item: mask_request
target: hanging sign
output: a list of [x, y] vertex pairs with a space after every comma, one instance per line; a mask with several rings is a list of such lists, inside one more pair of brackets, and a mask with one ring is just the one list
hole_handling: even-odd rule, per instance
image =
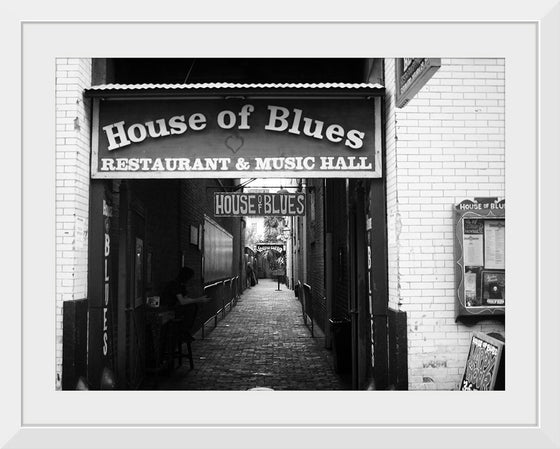
[[400, 108], [404, 107], [421, 89], [426, 84], [441, 65], [441, 58], [398, 58], [395, 60], [396, 90], [396, 106]]
[[284, 252], [285, 248], [284, 244], [278, 243], [279, 244], [273, 243], [257, 243], [256, 246], [256, 251], [259, 252], [269, 250], [274, 250], [280, 252]]
[[214, 195], [214, 216], [219, 217], [262, 216], [301, 216], [305, 215], [305, 193], [244, 193], [216, 192]]
[[255, 177], [381, 177], [381, 131], [380, 98], [334, 98], [274, 98], [234, 99], [212, 98], [128, 98], [94, 99], [92, 166], [92, 178], [226, 178]]

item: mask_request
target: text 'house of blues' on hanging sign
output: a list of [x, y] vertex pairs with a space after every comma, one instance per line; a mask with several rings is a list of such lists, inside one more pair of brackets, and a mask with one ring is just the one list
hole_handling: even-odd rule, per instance
[[224, 99], [176, 98], [129, 98], [94, 99], [94, 109], [92, 151], [92, 178], [217, 178], [302, 176], [309, 177], [381, 177], [381, 129], [380, 98], [289, 98]]
[[305, 215], [305, 193], [243, 193], [221, 192], [214, 192], [214, 216], [219, 217], [262, 216], [301, 216]]

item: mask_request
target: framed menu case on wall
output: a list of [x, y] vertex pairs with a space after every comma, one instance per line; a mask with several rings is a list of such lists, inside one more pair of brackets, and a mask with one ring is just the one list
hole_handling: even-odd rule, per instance
[[506, 291], [505, 286], [505, 200], [500, 200], [496, 198], [477, 198], [465, 200], [454, 206], [454, 224], [455, 228], [454, 243], [456, 305], [455, 309], [456, 321], [469, 317], [503, 316], [505, 312]]

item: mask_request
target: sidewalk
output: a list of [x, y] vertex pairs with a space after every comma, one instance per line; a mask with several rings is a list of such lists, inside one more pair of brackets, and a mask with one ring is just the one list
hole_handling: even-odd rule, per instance
[[257, 285], [246, 290], [230, 313], [213, 330], [207, 329], [205, 339], [198, 339], [192, 343], [194, 359], [194, 369], [190, 371], [187, 360], [183, 361], [183, 366], [167, 377], [160, 377], [158, 390], [246, 390], [257, 387], [267, 387], [276, 390], [340, 390], [349, 388], [334, 371], [331, 354], [324, 346], [324, 338], [311, 338], [310, 330], [302, 323], [301, 306], [293, 291], [281, 284], [281, 291], [277, 291], [277, 283], [269, 279], [261, 279]]

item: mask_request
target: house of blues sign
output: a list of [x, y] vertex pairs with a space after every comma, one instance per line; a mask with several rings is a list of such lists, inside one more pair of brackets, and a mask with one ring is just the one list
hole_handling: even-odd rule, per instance
[[264, 98], [226, 97], [214, 98], [184, 97], [133, 98], [121, 97], [94, 98], [94, 109], [92, 151], [92, 178], [223, 178], [296, 176], [303, 177], [381, 177], [381, 142], [380, 97], [353, 96], [325, 98], [296, 98], [292, 97]]
[[252, 216], [305, 216], [305, 193], [257, 193], [249, 192], [243, 193], [221, 192], [214, 192], [214, 216], [219, 217]]

